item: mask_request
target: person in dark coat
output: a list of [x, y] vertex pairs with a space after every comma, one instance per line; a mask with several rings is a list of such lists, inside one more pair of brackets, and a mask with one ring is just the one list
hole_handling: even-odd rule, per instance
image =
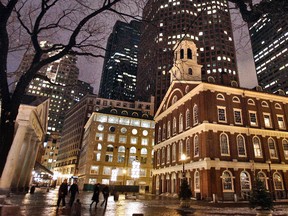
[[61, 201], [62, 199], [62, 206], [66, 207], [64, 206], [66, 205], [65, 201], [65, 197], [68, 193], [68, 188], [67, 179], [65, 179], [61, 185], [60, 185], [58, 193], [57, 207], [59, 207]]
[[109, 189], [108, 184], [107, 186], [106, 184], [102, 190], [104, 200], [103, 201], [101, 204], [102, 207], [105, 203], [105, 209], [107, 205], [107, 201], [109, 196]]
[[98, 182], [94, 187], [93, 195], [91, 201], [92, 199], [92, 203], [90, 204], [90, 208], [91, 208], [93, 203], [96, 202], [95, 208], [97, 208], [97, 204], [99, 203], [100, 186], [100, 185]]
[[76, 193], [80, 194], [79, 193], [79, 191], [78, 186], [76, 181], [74, 181], [72, 185], [70, 187], [69, 191], [70, 195], [70, 199], [69, 203], [70, 207], [72, 207], [76, 196]]

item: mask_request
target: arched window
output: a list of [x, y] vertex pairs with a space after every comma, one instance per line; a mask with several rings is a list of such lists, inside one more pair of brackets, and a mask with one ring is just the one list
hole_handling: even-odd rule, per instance
[[277, 152], [274, 139], [273, 138], [269, 138], [268, 141], [268, 146], [271, 159], [272, 158], [277, 158]]
[[225, 100], [225, 99], [224, 95], [219, 93], [218, 95], [217, 93], [217, 97], [216, 95], [217, 100]]
[[193, 125], [197, 125], [199, 121], [198, 116], [198, 106], [195, 104], [193, 107]]
[[264, 172], [260, 171], [259, 173], [258, 171], [257, 177], [263, 184], [266, 189], [268, 189], [267, 184], [266, 180], [267, 182], [267, 178]]
[[269, 107], [268, 103], [266, 101], [262, 101], [261, 105], [263, 106], [261, 107]]
[[211, 83], [215, 83], [215, 78], [211, 76], [208, 77], [208, 82]]
[[262, 152], [260, 140], [258, 137], [253, 137], [253, 140], [252, 138], [254, 153], [255, 157], [262, 157]]
[[148, 152], [146, 148], [142, 148], [141, 151], [141, 155], [147, 155]]
[[195, 135], [194, 138], [194, 157], [200, 156], [199, 155], [199, 139], [198, 135]]
[[168, 121], [167, 126], [167, 138], [170, 138], [171, 134], [171, 125], [170, 121]]
[[101, 159], [101, 153], [97, 153], [96, 156], [96, 161], [100, 161]]
[[273, 174], [273, 181], [275, 190], [281, 190], [285, 189], [283, 187], [283, 181], [281, 175], [277, 172]]
[[130, 149], [130, 153], [133, 154], [137, 153], [136, 152], [136, 147], [131, 147]]
[[189, 47], [187, 50], [187, 57], [188, 59], [192, 59], [192, 51]]
[[158, 130], [158, 142], [161, 142], [161, 127], [159, 127]]
[[198, 192], [200, 191], [200, 175], [199, 171], [195, 171], [194, 176], [194, 190]]
[[163, 124], [163, 130], [162, 134], [163, 132], [162, 140], [165, 140], [166, 138], [166, 126], [167, 125]]
[[176, 130], [177, 124], [175, 116], [173, 119], [173, 129], [172, 130], [174, 136], [176, 134]]
[[277, 109], [281, 109], [281, 105], [279, 103], [275, 103], [275, 108]]
[[166, 158], [165, 152], [165, 148], [162, 148], [161, 153], [161, 157], [162, 155], [161, 159], [161, 163], [164, 164], [165, 162], [165, 156]]
[[190, 157], [191, 153], [191, 145], [190, 140], [191, 139], [187, 138], [186, 143], [186, 153], [187, 157]]
[[243, 136], [242, 135], [238, 135], [236, 139], [237, 139], [237, 143], [238, 155], [240, 157], [245, 157], [246, 155], [246, 151], [245, 140]]
[[128, 115], [128, 112], [125, 110], [120, 113], [123, 115]]
[[240, 99], [236, 96], [235, 95], [232, 99], [233, 102], [236, 103], [240, 103]]
[[106, 151], [109, 152], [113, 152], [114, 148], [113, 145], [109, 144], [108, 143]]
[[189, 75], [193, 75], [193, 73], [192, 68], [188, 68], [188, 73]]
[[255, 104], [254, 100], [250, 99], [248, 99], [248, 104], [251, 105], [255, 105]]
[[172, 162], [175, 161], [176, 161], [176, 145], [177, 144], [173, 143], [172, 148]]
[[222, 175], [222, 181], [223, 191], [225, 192], [234, 191], [233, 182], [232, 175], [230, 171], [227, 170], [223, 172]]
[[157, 164], [160, 165], [160, 150], [158, 150], [157, 153]]
[[251, 184], [250, 177], [248, 173], [249, 172], [242, 171], [240, 175], [240, 178], [241, 190], [247, 191], [251, 190]]
[[169, 162], [170, 164], [170, 145], [168, 145], [167, 148], [167, 160], [166, 158], [168, 164]]
[[99, 142], [97, 145], [97, 150], [102, 150], [102, 146]]
[[180, 59], [183, 59], [184, 57], [184, 49], [181, 49], [180, 52]]
[[134, 112], [133, 111], [132, 116], [137, 117], [139, 116], [138, 113]]
[[282, 143], [284, 152], [284, 156], [286, 160], [288, 157], [288, 141], [285, 139], [283, 139]]
[[190, 128], [190, 111], [188, 108], [186, 111], [186, 129]]
[[179, 161], [181, 159], [181, 155], [184, 154], [184, 149], [182, 140], [180, 140], [179, 145]]
[[183, 130], [183, 117], [182, 113], [180, 113], [179, 118], [179, 132], [182, 132]]
[[119, 146], [118, 148], [118, 152], [123, 152], [124, 154], [125, 151], [125, 147], [123, 146]]
[[223, 133], [220, 136], [220, 149], [221, 155], [230, 155], [229, 147], [229, 143], [227, 134]]

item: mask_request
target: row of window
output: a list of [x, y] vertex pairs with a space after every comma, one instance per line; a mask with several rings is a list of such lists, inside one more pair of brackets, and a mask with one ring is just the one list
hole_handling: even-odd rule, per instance
[[[117, 175], [120, 176], [132, 176], [132, 168], [128, 168], [126, 169], [121, 167], [116, 169], [117, 171]], [[103, 169], [102, 175], [110, 175], [112, 174], [112, 170], [115, 170], [115, 168], [107, 166], [104, 166]], [[90, 174], [100, 175], [99, 174], [99, 166], [95, 166], [93, 164], [90, 168]], [[147, 170], [142, 168], [140, 168], [140, 177], [146, 177], [147, 173]]]
[[[160, 127], [158, 129], [158, 140], [157, 138], [158, 143], [165, 140], [167, 138], [169, 138], [177, 133], [177, 120], [175, 116], [172, 121], [172, 132], [171, 129], [171, 123], [169, 120], [167, 123], [167, 129], [165, 123]], [[227, 120], [226, 107], [218, 106], [217, 108], [218, 122], [223, 123], [227, 123]], [[235, 125], [243, 125], [242, 109], [233, 108], [233, 113], [234, 121]], [[259, 125], [256, 111], [248, 111], [249, 117], [250, 126], [255, 127]], [[265, 113], [264, 111], [263, 116], [264, 126], [267, 128], [271, 128], [273, 127], [270, 113]], [[195, 104], [193, 107], [193, 123], [192, 121], [193, 126], [197, 125], [199, 122], [199, 118], [198, 105]], [[279, 129], [283, 129], [282, 130], [286, 129], [285, 121], [284, 120], [284, 115], [276, 114], [276, 118]], [[181, 133], [184, 129], [184, 122], [183, 115], [181, 112], [179, 115], [178, 121], [179, 133]], [[189, 108], [186, 110], [185, 129], [189, 129], [191, 125], [190, 124], [191, 115], [190, 114], [190, 110]]]
[[[140, 139], [141, 141], [141, 145], [143, 145], [147, 146], [149, 143], [149, 138], [143, 138], [137, 137], [132, 136], [131, 138], [130, 136], [130, 144], [137, 145], [135, 144], [139, 144]], [[116, 135], [114, 134], [108, 134], [107, 137], [107, 142], [111, 142], [115, 143], [116, 141]], [[128, 144], [127, 143], [127, 136], [121, 135], [118, 138], [118, 143]], [[96, 141], [104, 141], [104, 133], [96, 133], [95, 138]], [[154, 139], [151, 139], [150, 142], [150, 143], [153, 147], [154, 143]]]
[[[168, 145], [166, 148], [164, 147], [160, 150], [157, 151], [157, 165], [168, 163], [168, 165], [171, 161], [176, 163], [177, 147], [176, 143], [171, 144], [173, 145]], [[221, 133], [219, 138], [220, 148], [220, 152], [221, 156], [230, 156], [230, 149], [229, 138], [226, 133]], [[245, 139], [243, 135], [240, 134], [236, 136], [236, 143], [237, 147], [238, 157], [247, 157], [247, 153]], [[184, 144], [182, 140], [179, 141], [178, 156], [178, 160], [180, 159], [182, 154], [186, 154], [188, 158], [191, 156], [191, 142], [189, 137]], [[254, 158], [263, 158], [263, 152], [260, 139], [257, 135], [252, 138], [252, 142], [254, 153]], [[267, 141], [268, 148], [271, 159], [276, 159], [279, 157], [277, 149], [275, 140], [270, 137]], [[199, 136], [195, 135], [193, 139], [193, 157], [199, 157]], [[285, 159], [288, 159], [288, 140], [284, 139], [282, 141], [282, 146]]]

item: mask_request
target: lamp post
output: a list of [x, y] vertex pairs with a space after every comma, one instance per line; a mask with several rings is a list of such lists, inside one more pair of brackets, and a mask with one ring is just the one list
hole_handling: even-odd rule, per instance
[[183, 169], [182, 174], [183, 180], [185, 177], [185, 167], [186, 155], [184, 154], [181, 155], [181, 160], [183, 165]]
[[123, 176], [123, 185], [125, 185], [125, 179], [127, 170], [125, 169], [122, 170]]
[[269, 161], [271, 160], [267, 161], [269, 170], [269, 186], [270, 190], [269, 190], [273, 200], [276, 198], [274, 198], [273, 189], [272, 174], [271, 165], [271, 161]]

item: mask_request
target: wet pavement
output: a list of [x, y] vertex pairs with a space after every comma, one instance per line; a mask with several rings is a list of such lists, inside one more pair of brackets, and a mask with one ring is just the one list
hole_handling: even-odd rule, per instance
[[[251, 216], [256, 214], [255, 210], [249, 209], [248, 204], [242, 202], [235, 203], [231, 202], [219, 203], [209, 203], [201, 201], [193, 201], [191, 207], [187, 209], [181, 209], [179, 206], [179, 200], [174, 198], [151, 195], [140, 196], [135, 199], [125, 199], [125, 196], [121, 194], [118, 201], [114, 201], [114, 197], [110, 195], [106, 208], [102, 207], [98, 204], [97, 208], [93, 206], [90, 210], [90, 207], [92, 192], [81, 191], [79, 195], [77, 195], [76, 199], [80, 198], [81, 204], [81, 216], [132, 216], [133, 214], [137, 214], [147, 216], [187, 216], [191, 215], [195, 216], [230, 215], [236, 216], [241, 215]], [[21, 216], [53, 216], [76, 215], [73, 209], [68, 208], [69, 196], [66, 197], [66, 207], [60, 206], [58, 209], [56, 204], [57, 200], [57, 190], [50, 189], [48, 193], [45, 189], [37, 188], [34, 194], [11, 194], [10, 200], [12, 204], [16, 204], [20, 206]], [[288, 201], [276, 204], [273, 215], [288, 216]], [[103, 198], [100, 194], [100, 204]]]

